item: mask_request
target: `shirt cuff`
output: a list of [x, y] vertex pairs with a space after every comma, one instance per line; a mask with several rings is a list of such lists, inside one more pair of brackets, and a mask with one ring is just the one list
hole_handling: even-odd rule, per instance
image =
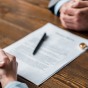
[[70, 0], [59, 0], [55, 6], [54, 9], [54, 14], [57, 15], [58, 15], [59, 9], [60, 9], [62, 5], [69, 1], [72, 1]]
[[28, 88], [26, 84], [25, 83], [17, 82], [19, 81], [14, 81], [12, 82], [11, 82], [4, 87], [7, 88]]

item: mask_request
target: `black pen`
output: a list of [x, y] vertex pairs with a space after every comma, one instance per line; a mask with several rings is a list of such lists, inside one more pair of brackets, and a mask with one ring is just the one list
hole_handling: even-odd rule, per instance
[[46, 37], [46, 33], [44, 33], [44, 34], [39, 42], [33, 52], [33, 55], [35, 55], [41, 45], [45, 39]]

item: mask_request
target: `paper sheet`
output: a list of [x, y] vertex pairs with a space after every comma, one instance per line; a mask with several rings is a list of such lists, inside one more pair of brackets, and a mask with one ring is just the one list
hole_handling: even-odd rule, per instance
[[[40, 85], [42, 83], [54, 74], [65, 66], [72, 61], [82, 53], [87, 50], [85, 49], [83, 50], [79, 48], [79, 44], [82, 43], [86, 43], [88, 46], [88, 40], [81, 37], [75, 35], [57, 27], [52, 24], [49, 23], [47, 24], [41, 28], [28, 35], [15, 43], [5, 48], [4, 50], [9, 53], [16, 56], [18, 64], [18, 75], [22, 76], [23, 77], [37, 85]], [[33, 52], [35, 48], [42, 36], [46, 31], [47, 36], [46, 40], [43, 43], [36, 54], [34, 55], [33, 56]]]

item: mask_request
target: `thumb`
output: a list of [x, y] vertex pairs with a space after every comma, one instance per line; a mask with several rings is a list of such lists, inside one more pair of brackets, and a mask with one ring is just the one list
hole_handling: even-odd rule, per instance
[[4, 61], [0, 61], [0, 67], [2, 67], [6, 64], [5, 63]]
[[76, 1], [72, 3], [71, 6], [71, 7], [76, 8], [81, 8], [88, 7], [88, 1]]

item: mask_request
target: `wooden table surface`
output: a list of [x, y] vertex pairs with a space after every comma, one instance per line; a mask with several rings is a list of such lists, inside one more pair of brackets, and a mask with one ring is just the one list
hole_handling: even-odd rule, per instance
[[[43, 26], [44, 25], [49, 22], [68, 31], [80, 36], [88, 39], [88, 32], [79, 32], [73, 31], [66, 29], [62, 26], [61, 25], [60, 19], [50, 12], [47, 8], [49, 1], [50, 0], [0, 0], [0, 47], [3, 48], [4, 48], [13, 43], [22, 38], [28, 34]], [[38, 87], [32, 83], [18, 76], [18, 81], [20, 81], [26, 83], [29, 87], [30, 88], [88, 88], [88, 51], [87, 51], [81, 55], [76, 59], [68, 65], [58, 72], [53, 76]]]

